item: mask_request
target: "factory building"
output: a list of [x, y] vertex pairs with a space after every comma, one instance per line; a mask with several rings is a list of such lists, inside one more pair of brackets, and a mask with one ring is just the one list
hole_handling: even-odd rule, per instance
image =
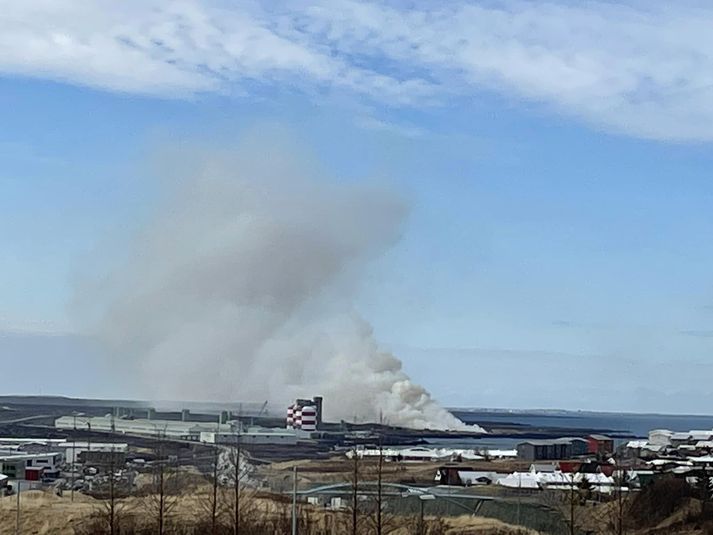
[[300, 429], [307, 432], [311, 432], [320, 429], [322, 421], [323, 407], [323, 397], [317, 396], [312, 399], [297, 399], [294, 404], [290, 405], [287, 410], [286, 425], [287, 429]]
[[296, 445], [298, 441], [298, 430], [291, 430], [264, 428], [252, 428], [244, 432], [239, 433], [218, 433], [211, 431], [201, 432], [200, 437], [201, 442], [213, 444], [234, 445], [239, 444], [248, 446], [253, 445]]
[[73, 442], [67, 441], [61, 445], [65, 453], [64, 455], [67, 463], [73, 463], [82, 462], [81, 458], [93, 459], [101, 457], [98, 453], [107, 453], [114, 452], [125, 456], [128, 452], [128, 443], [122, 443], [83, 442]]
[[78, 454], [78, 463], [85, 466], [102, 467], [108, 468], [113, 467], [121, 467], [126, 463], [127, 457], [127, 451], [109, 450], [91, 450], [85, 450]]
[[233, 431], [232, 425], [226, 423], [194, 422], [171, 420], [137, 419], [128, 419], [116, 418], [112, 415], [100, 417], [74, 416], [64, 416], [55, 420], [55, 427], [59, 429], [78, 429], [92, 431], [112, 432], [132, 435], [153, 436], [163, 436], [167, 438], [198, 441], [202, 432], [207, 431], [223, 433], [229, 433]]
[[545, 460], [557, 460], [566, 459], [587, 454], [588, 452], [588, 444], [587, 440], [580, 438], [561, 438], [549, 440], [529, 440], [517, 445], [518, 458], [530, 461]]

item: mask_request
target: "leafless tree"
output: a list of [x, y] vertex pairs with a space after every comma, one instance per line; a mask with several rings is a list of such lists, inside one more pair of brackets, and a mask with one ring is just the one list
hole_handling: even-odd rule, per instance
[[569, 531], [570, 535], [576, 535], [576, 509], [580, 501], [578, 492], [577, 491], [577, 486], [574, 481], [574, 473], [571, 473], [569, 482], [568, 501], [568, 506], [569, 510], [568, 521]]
[[154, 519], [158, 535], [165, 535], [169, 516], [176, 507], [177, 501], [175, 494], [171, 494], [171, 487], [175, 481], [175, 473], [169, 459], [165, 430], [157, 430], [154, 451], [155, 457], [152, 463], [152, 487], [146, 501], [146, 506], [150, 517]]
[[379, 452], [377, 464], [377, 491], [375, 507], [376, 519], [375, 525], [376, 531], [376, 535], [382, 535], [383, 523], [383, 508], [384, 504], [383, 497], [383, 465], [384, 461], [383, 448], [383, 442], [380, 436], [379, 445]]
[[116, 462], [116, 450], [113, 442], [109, 455], [107, 470], [108, 484], [108, 498], [105, 505], [105, 511], [109, 528], [110, 535], [117, 535], [120, 529], [119, 522], [119, 517], [122, 508], [117, 501], [116, 474], [117, 469]]
[[387, 512], [387, 502], [384, 490], [384, 478], [385, 458], [383, 446], [383, 440], [381, 436], [379, 439], [379, 453], [372, 472], [373, 472], [372, 478], [376, 486], [375, 492], [371, 494], [370, 505], [370, 513], [367, 517], [369, 521], [369, 531], [377, 535], [382, 535], [389, 532], [394, 526], [395, 517]]
[[211, 486], [211, 490], [205, 499], [201, 504], [207, 516], [207, 526], [211, 535], [217, 535], [219, 528], [221, 508], [220, 507], [221, 500], [220, 483], [220, 450], [219, 446], [215, 445], [211, 448], [209, 472], [207, 478]]
[[231, 460], [233, 471], [232, 470], [233, 486], [233, 531], [234, 535], [240, 535], [241, 513], [241, 480], [243, 476], [242, 463], [242, 447], [240, 423], [238, 421], [238, 430], [236, 434], [234, 447], [232, 451]]
[[251, 473], [251, 466], [247, 460], [243, 447], [240, 429], [238, 429], [235, 439], [227, 453], [228, 459], [226, 472], [228, 485], [232, 488], [232, 494], [229, 505], [231, 510], [230, 519], [233, 535], [252, 533], [251, 526], [256, 516], [260, 516], [255, 510], [255, 489], [248, 484]]
[[86, 519], [86, 525], [81, 527], [80, 533], [93, 533], [111, 535], [119, 535], [126, 527], [127, 510], [124, 502], [119, 499], [126, 496], [130, 493], [129, 481], [125, 485], [123, 480], [117, 474], [121, 466], [117, 462], [117, 452], [113, 443], [109, 452], [98, 452], [99, 465], [103, 471], [97, 476], [91, 492], [92, 496], [101, 500], [95, 512]]
[[624, 487], [627, 483], [626, 472], [618, 464], [615, 465], [614, 478], [615, 489], [614, 514], [614, 521], [611, 526], [613, 532], [617, 535], [625, 535], [625, 518], [627, 513], [628, 501], [627, 497], [625, 495]]
[[351, 495], [351, 502], [348, 507], [348, 511], [350, 520], [350, 531], [351, 535], [358, 535], [360, 520], [360, 510], [359, 503], [360, 497], [359, 493], [360, 489], [360, 459], [358, 450], [355, 446], [351, 451], [350, 467], [348, 480], [350, 485]]

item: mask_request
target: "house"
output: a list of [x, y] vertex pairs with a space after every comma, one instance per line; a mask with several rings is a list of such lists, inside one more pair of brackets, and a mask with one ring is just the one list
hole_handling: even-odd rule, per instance
[[644, 459], [655, 458], [661, 451], [665, 450], [666, 446], [658, 445], [649, 443], [647, 440], [632, 440], [620, 446], [620, 451], [623, 456], [629, 459], [637, 459], [639, 458]]
[[592, 434], [587, 437], [588, 451], [589, 453], [601, 455], [612, 454], [614, 450], [614, 441], [610, 437], [599, 434]]
[[695, 448], [698, 450], [702, 450], [709, 451], [713, 450], [713, 441], [711, 440], [700, 440], [695, 444]]
[[671, 437], [674, 433], [672, 431], [664, 429], [655, 429], [648, 432], [648, 443], [652, 445], [661, 446], [663, 447], [671, 445]]
[[678, 447], [682, 445], [687, 444], [691, 441], [691, 436], [690, 432], [676, 432], [671, 434], [670, 440], [672, 447]]

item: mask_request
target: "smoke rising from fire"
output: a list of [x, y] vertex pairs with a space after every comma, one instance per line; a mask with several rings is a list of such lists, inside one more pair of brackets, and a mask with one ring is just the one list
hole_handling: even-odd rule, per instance
[[263, 138], [252, 138], [229, 153], [197, 150], [162, 160], [157, 167], [165, 192], [160, 206], [139, 232], [127, 262], [109, 276], [110, 297], [105, 297], [96, 333], [106, 345], [119, 365], [135, 371], [151, 399], [269, 400], [286, 405], [289, 400], [316, 394], [324, 395], [327, 418], [377, 420], [382, 417], [391, 424], [422, 428], [464, 428], [463, 424], [435, 402], [424, 388], [411, 382], [396, 357], [380, 350], [367, 323], [354, 312], [351, 299], [367, 264], [397, 242], [408, 208], [402, 199], [387, 189], [328, 179], [295, 150]]

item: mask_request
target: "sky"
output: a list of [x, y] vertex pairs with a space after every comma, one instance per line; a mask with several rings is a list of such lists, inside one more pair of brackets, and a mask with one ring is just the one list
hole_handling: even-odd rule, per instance
[[409, 215], [398, 243], [371, 265], [356, 297], [356, 309], [373, 324], [376, 340], [402, 358], [406, 370], [447, 406], [580, 409], [710, 414], [713, 370], [713, 209], [713, 36], [713, 9], [703, 2], [454, 2], [337, 0], [304, 2], [96, 1], [0, 0], [0, 367], [12, 380], [1, 389], [14, 393], [116, 397], [136, 394], [113, 380], [96, 345], [85, 335], [76, 304], [83, 279], [120, 258], [123, 245], [158, 202], [156, 184], [151, 178], [151, 157], [164, 146], [195, 145], [228, 147], [253, 129], [280, 128], [339, 180], [384, 182], [409, 201]]

